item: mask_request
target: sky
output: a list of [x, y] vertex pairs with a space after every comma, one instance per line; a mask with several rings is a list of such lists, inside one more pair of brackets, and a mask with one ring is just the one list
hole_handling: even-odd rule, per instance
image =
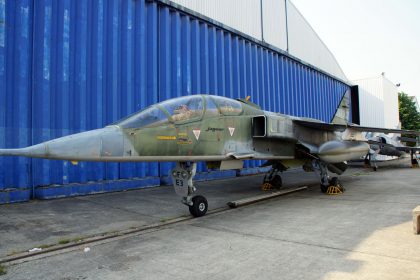
[[420, 101], [420, 0], [291, 0], [305, 18], [334, 55], [347, 77], [352, 80], [377, 76], [384, 72], [386, 77], [395, 84], [400, 83], [399, 91], [403, 91], [409, 95], [415, 95]]

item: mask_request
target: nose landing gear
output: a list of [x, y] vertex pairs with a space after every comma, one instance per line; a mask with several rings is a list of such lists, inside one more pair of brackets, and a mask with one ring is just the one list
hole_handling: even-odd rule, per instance
[[190, 214], [196, 217], [200, 217], [205, 215], [208, 209], [208, 203], [205, 197], [200, 195], [194, 196], [196, 189], [193, 184], [193, 180], [192, 180], [196, 173], [196, 163], [184, 162], [177, 162], [175, 168], [172, 170], [171, 175], [173, 184], [176, 194], [182, 197], [181, 202], [189, 207]]

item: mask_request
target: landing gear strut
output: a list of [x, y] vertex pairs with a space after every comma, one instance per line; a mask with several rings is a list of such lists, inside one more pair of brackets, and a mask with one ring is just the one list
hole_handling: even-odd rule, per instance
[[326, 164], [322, 163], [323, 162], [318, 162], [318, 166], [320, 171], [320, 182], [321, 180], [320, 186], [321, 192], [326, 193], [329, 186], [329, 178], [327, 170], [327, 168]]
[[411, 167], [414, 168], [419, 168], [420, 166], [420, 161], [418, 157], [417, 156], [416, 151], [415, 153], [412, 149], [410, 152], [411, 163]]
[[364, 163], [366, 167], [372, 167], [373, 171], [377, 171], [378, 167], [376, 162], [377, 152], [375, 151], [372, 153], [370, 150], [369, 152], [365, 158]]
[[191, 214], [195, 217], [200, 217], [205, 215], [208, 209], [208, 203], [205, 197], [200, 195], [194, 196], [196, 189], [193, 184], [193, 180], [192, 180], [196, 173], [196, 163], [184, 162], [177, 162], [175, 168], [172, 170], [171, 175], [173, 184], [176, 194], [182, 197], [182, 203], [188, 206]]

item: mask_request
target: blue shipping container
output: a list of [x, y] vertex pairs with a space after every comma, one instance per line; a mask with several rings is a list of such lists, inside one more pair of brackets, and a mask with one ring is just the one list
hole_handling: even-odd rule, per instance
[[[102, 127], [147, 105], [173, 97], [198, 93], [215, 94], [235, 98], [248, 96], [266, 110], [330, 121], [349, 85], [281, 51], [168, 1], [95, 0], [89, 1], [55, 0], [0, 0], [0, 147], [23, 147], [78, 132]], [[74, 166], [68, 162], [14, 157], [0, 157], [0, 204], [28, 200], [31, 196], [37, 198], [50, 198], [129, 189], [167, 183], [171, 163], [80, 163]], [[208, 173], [204, 165], [200, 163], [198, 178], [205, 179], [236, 175], [234, 171]], [[259, 161], [248, 161], [244, 173], [258, 172]]]

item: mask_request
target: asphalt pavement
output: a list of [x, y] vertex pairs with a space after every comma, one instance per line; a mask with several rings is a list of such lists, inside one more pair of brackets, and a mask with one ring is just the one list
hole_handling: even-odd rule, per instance
[[[189, 217], [188, 209], [182, 205], [171, 187], [163, 187], [82, 197], [0, 206], [0, 260], [36, 248], [47, 250], [51, 246], [74, 244], [81, 240], [161, 223], [162, 226], [98, 242], [84, 244], [42, 256], [5, 264], [7, 272], [0, 279], [181, 279], [189, 278], [212, 279], [420, 279], [420, 237], [412, 233], [411, 210], [420, 204], [420, 170], [401, 165], [381, 168], [376, 172], [353, 167], [341, 180], [346, 189], [345, 194], [331, 196], [320, 193], [317, 174], [296, 170], [283, 173], [285, 189], [308, 185], [308, 190], [280, 197], [239, 208], [220, 212], [196, 219], [189, 219], [173, 224], [166, 222], [182, 217]], [[199, 191], [209, 199], [209, 210], [224, 209], [228, 201], [261, 194], [261, 175], [198, 183]]]

